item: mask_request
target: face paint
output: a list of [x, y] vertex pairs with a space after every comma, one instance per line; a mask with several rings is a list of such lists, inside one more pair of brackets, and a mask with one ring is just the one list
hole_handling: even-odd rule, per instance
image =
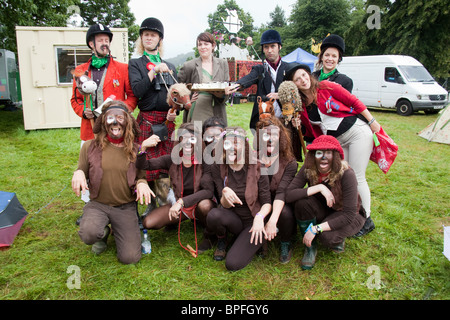
[[222, 130], [222, 128], [218, 127], [211, 127], [207, 129], [204, 135], [204, 139], [208, 144], [214, 141], [215, 140], [219, 140], [221, 136]]
[[105, 115], [105, 126], [108, 136], [114, 139], [118, 139], [123, 137], [127, 123], [125, 111], [115, 108], [107, 111]]
[[279, 147], [280, 133], [279, 128], [273, 125], [271, 125], [261, 129], [260, 134], [260, 138], [262, 142], [260, 140], [260, 146], [261, 150], [260, 151], [264, 153], [268, 156], [275, 156], [279, 154]]
[[223, 146], [224, 150], [231, 150], [233, 146], [233, 143], [229, 140], [225, 140]]
[[106, 123], [108, 124], [119, 123], [123, 124], [125, 120], [125, 116], [121, 115], [116, 115], [110, 114], [106, 116]]
[[192, 135], [188, 136], [184, 135], [179, 138], [179, 143], [184, 146], [184, 145], [189, 144], [196, 144], [197, 142], [197, 138], [194, 136]]
[[333, 158], [333, 151], [331, 150], [316, 150], [315, 153], [315, 160], [316, 166], [318, 171], [323, 174], [327, 173], [331, 170], [331, 166]]
[[188, 140], [188, 142], [192, 144], [196, 144], [197, 140], [198, 139], [194, 136], [191, 136]]
[[331, 150], [325, 150], [327, 151], [320, 150], [316, 150], [315, 153], [315, 157], [318, 159], [331, 159], [333, 155], [333, 151]]

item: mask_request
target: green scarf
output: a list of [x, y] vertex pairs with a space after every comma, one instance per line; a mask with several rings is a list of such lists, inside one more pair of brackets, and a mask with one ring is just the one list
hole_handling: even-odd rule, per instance
[[322, 67], [321, 72], [319, 77], [319, 81], [320, 81], [324, 80], [328, 78], [332, 75], [337, 71], [337, 69], [333, 69], [332, 71], [328, 73], [324, 73]]
[[151, 63], [152, 62], [156, 64], [161, 62], [161, 57], [160, 59], [159, 51], [156, 55], [152, 55], [148, 53], [145, 51], [144, 50], [144, 55], [148, 57]]
[[91, 65], [95, 68], [99, 69], [105, 65], [108, 61], [108, 57], [106, 57], [100, 58], [93, 54], [92, 56]]

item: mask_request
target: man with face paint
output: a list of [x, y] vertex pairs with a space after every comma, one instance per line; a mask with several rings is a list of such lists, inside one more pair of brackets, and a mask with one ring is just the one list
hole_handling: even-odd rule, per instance
[[97, 120], [93, 129], [96, 136], [95, 140], [87, 141], [81, 148], [77, 170], [73, 173], [72, 188], [77, 196], [90, 190], [90, 201], [83, 207], [83, 217], [80, 223], [79, 236], [85, 244], [92, 245], [93, 253], [100, 254], [106, 250], [108, 236], [111, 230], [109, 224], [114, 231], [118, 260], [124, 264], [137, 263], [141, 257], [141, 243], [137, 212], [137, 200], [148, 205], [151, 200], [152, 193], [145, 178], [145, 171], [138, 170], [135, 165], [138, 147], [134, 142], [135, 136], [140, 132], [136, 122], [125, 103], [120, 101], [113, 101], [106, 104], [103, 108], [102, 113]]
[[128, 76], [128, 65], [114, 60], [111, 54], [110, 47], [113, 35], [109, 28], [100, 24], [94, 24], [88, 30], [86, 36], [86, 44], [92, 51], [92, 56], [89, 61], [76, 67], [76, 72], [88, 72], [88, 76], [96, 82], [97, 86], [97, 90], [90, 96], [85, 97], [78, 92], [75, 79], [73, 83], [73, 92], [71, 100], [71, 105], [75, 113], [81, 117], [80, 137], [83, 143], [88, 140], [94, 139], [94, 135], [92, 131], [91, 119], [97, 119], [93, 111], [105, 101], [109, 96], [114, 95], [116, 100], [124, 101], [131, 112], [135, 108], [137, 103], [137, 99], [132, 91]]

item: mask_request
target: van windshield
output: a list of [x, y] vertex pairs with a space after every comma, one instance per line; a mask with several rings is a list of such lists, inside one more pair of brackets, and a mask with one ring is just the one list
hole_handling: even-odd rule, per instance
[[428, 71], [427, 71], [425, 67], [421, 66], [399, 66], [399, 67], [402, 72], [406, 77], [406, 79], [410, 82], [433, 82], [435, 81]]

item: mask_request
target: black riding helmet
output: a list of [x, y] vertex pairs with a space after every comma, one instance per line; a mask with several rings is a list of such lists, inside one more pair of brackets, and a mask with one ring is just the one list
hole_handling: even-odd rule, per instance
[[165, 38], [164, 37], [164, 29], [163, 25], [160, 20], [159, 20], [156, 18], [146, 18], [141, 24], [140, 31], [139, 29], [140, 36], [144, 30], [146, 30], [155, 31], [159, 33], [161, 39]]
[[88, 30], [86, 36], [86, 43], [89, 48], [94, 49], [89, 46], [89, 42], [94, 40], [95, 35], [100, 34], [107, 34], [109, 37], [110, 42], [112, 41], [113, 35], [110, 29], [107, 27], [101, 24], [93, 24]]
[[345, 43], [343, 38], [338, 35], [332, 34], [331, 34], [325, 38], [322, 42], [321, 47], [321, 52], [324, 52], [327, 48], [332, 47], [333, 47], [337, 48], [340, 53], [340, 61], [345, 51]]
[[268, 29], [270, 30], [267, 30], [262, 34], [260, 42], [261, 45], [273, 43], [277, 43], [280, 45], [282, 45], [281, 37], [279, 33], [275, 30]]

